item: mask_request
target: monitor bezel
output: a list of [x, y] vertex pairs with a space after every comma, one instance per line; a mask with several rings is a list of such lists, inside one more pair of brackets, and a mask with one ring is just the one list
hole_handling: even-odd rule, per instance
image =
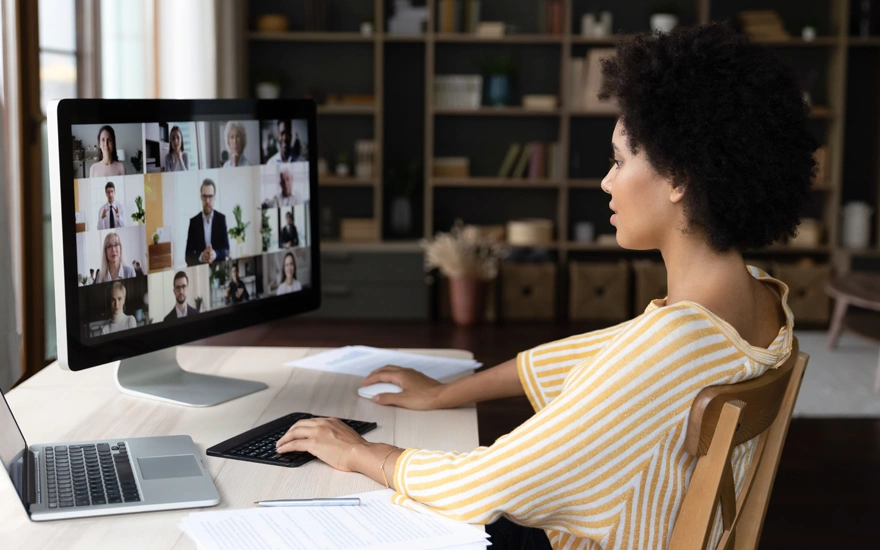
[[[194, 100], [134, 100], [66, 99], [56, 103], [50, 113], [56, 117], [50, 123], [56, 137], [49, 147], [55, 149], [58, 165], [50, 183], [60, 200], [60, 204], [54, 201], [52, 220], [55, 243], [54, 260], [63, 262], [63, 276], [56, 280], [56, 300], [63, 300], [64, 308], [58, 308], [57, 324], [59, 360], [66, 367], [75, 371], [156, 351], [315, 310], [321, 304], [319, 223], [317, 156], [316, 106], [313, 100], [297, 99], [267, 100], [244, 99]], [[310, 256], [313, 284], [299, 292], [264, 298], [206, 313], [197, 320], [171, 324], [160, 322], [132, 330], [82, 341], [78, 285], [71, 284], [77, 277], [77, 268], [72, 126], [80, 124], [145, 124], [170, 121], [249, 120], [266, 121], [279, 119], [306, 119], [308, 123], [308, 151], [310, 200], [309, 227], [311, 238]], [[60, 219], [55, 207], [60, 208]], [[62, 245], [59, 250], [58, 234]]]

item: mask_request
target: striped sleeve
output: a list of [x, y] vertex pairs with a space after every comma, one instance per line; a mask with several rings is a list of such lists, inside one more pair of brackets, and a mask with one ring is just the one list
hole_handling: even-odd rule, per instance
[[535, 411], [539, 411], [560, 394], [566, 377], [574, 366], [596, 356], [614, 336], [620, 332], [630, 321], [604, 329], [570, 337], [538, 346], [517, 355], [517, 368], [521, 383], [529, 400]]
[[[544, 528], [580, 548], [619, 548], [623, 541], [664, 536], [684, 490], [684, 481], [677, 475], [679, 463], [690, 459], [678, 453], [684, 436], [684, 419], [697, 392], [705, 386], [732, 382], [745, 377], [742, 354], [703, 312], [682, 304], [650, 311], [637, 318], [612, 338], [590, 363], [575, 369], [561, 394], [514, 431], [498, 439], [493, 445], [465, 453], [441, 452], [407, 449], [395, 466], [395, 502], [410, 508], [472, 523], [493, 523], [503, 514], [519, 524]], [[569, 547], [568, 542], [553, 547]]]

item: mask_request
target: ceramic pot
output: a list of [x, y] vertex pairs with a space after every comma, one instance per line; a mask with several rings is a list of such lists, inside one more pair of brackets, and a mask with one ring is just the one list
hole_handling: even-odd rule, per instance
[[482, 321], [485, 312], [488, 288], [488, 282], [475, 277], [456, 277], [449, 279], [449, 292], [452, 318], [457, 325], [468, 326], [476, 324]]

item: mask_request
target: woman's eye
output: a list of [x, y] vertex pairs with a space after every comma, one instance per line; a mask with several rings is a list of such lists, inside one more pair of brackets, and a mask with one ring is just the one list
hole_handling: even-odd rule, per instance
[[609, 164], [610, 162], [609, 168], [614, 167], [620, 168], [620, 161], [612, 157], [610, 158], [609, 159]]

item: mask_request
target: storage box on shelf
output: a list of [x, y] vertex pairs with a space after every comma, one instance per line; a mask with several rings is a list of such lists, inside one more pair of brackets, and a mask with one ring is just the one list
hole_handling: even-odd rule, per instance
[[630, 271], [628, 262], [622, 260], [617, 262], [585, 262], [573, 261], [569, 262], [569, 319], [573, 321], [599, 321], [620, 322], [628, 319], [630, 315], [629, 301], [630, 293]]
[[556, 313], [556, 281], [557, 267], [556, 263], [521, 263], [503, 262], [501, 272], [501, 315], [504, 320], [554, 320]]
[[830, 314], [830, 300], [825, 291], [825, 286], [831, 276], [831, 265], [803, 263], [793, 264], [773, 263], [773, 276], [789, 286], [788, 304], [791, 309], [797, 323], [824, 324], [828, 322]]
[[666, 268], [663, 262], [647, 260], [633, 260], [632, 266], [635, 277], [634, 315], [640, 315], [645, 310], [652, 300], [667, 297], [667, 273]]

